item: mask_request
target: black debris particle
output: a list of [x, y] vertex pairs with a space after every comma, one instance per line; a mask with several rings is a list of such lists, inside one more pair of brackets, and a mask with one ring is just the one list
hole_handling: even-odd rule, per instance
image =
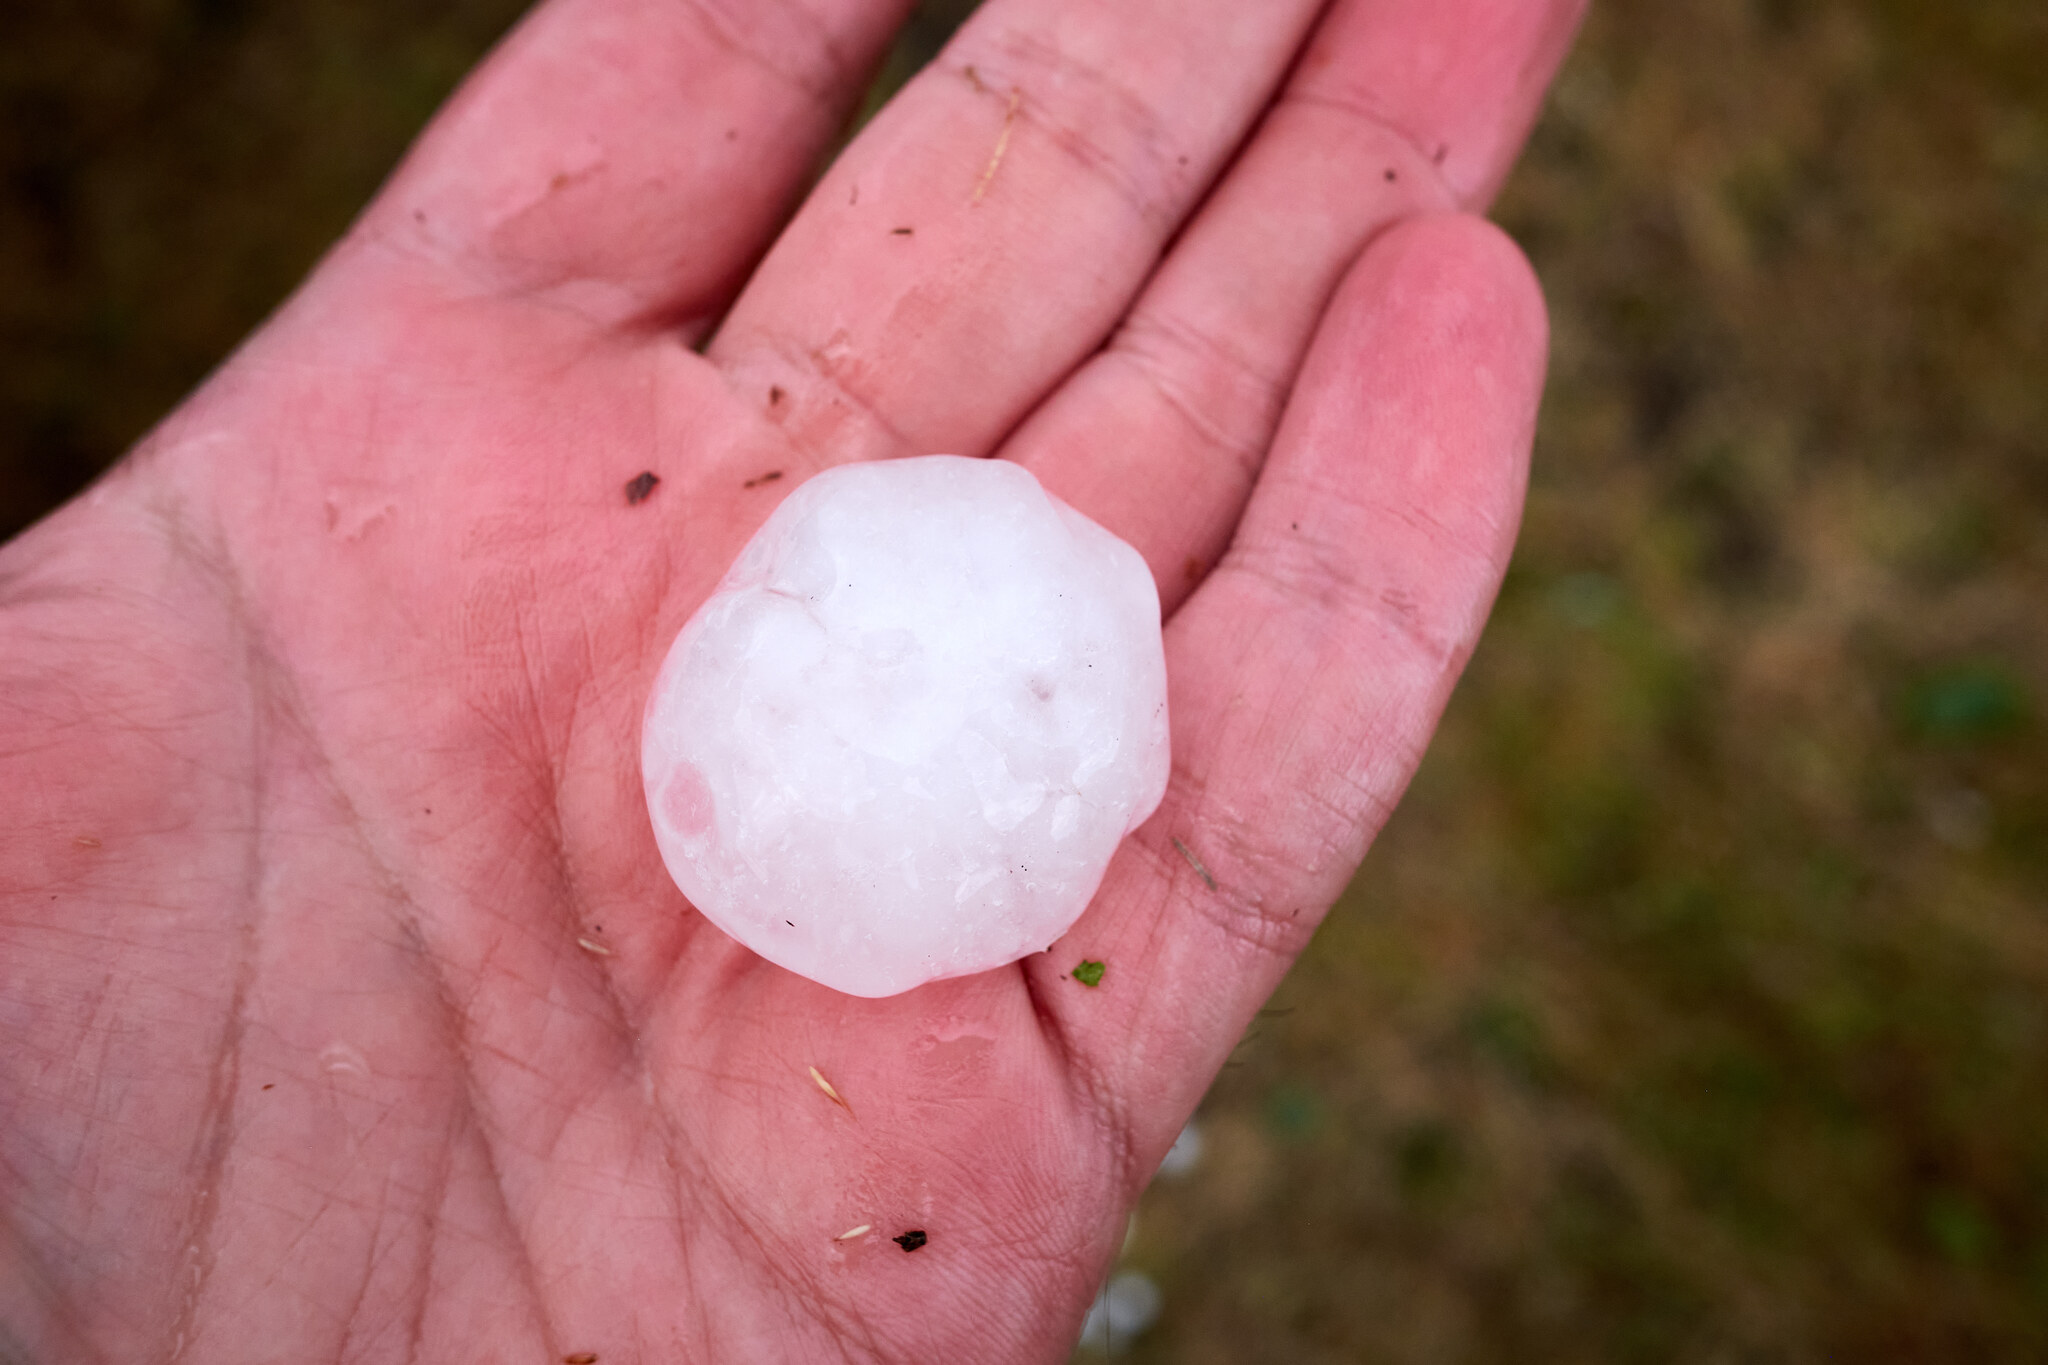
[[910, 236], [914, 234], [914, 228], [909, 226], [903, 226], [891, 229], [891, 235], [902, 236]]
[[649, 497], [661, 480], [651, 471], [643, 471], [624, 485], [624, 492], [628, 506], [637, 506]]
[[907, 1253], [915, 1251], [925, 1246], [928, 1240], [927, 1233], [923, 1230], [910, 1230], [892, 1239]]
[[749, 489], [777, 481], [783, 477], [783, 470], [772, 470], [744, 482], [743, 487]]
[[780, 385], [771, 385], [768, 395], [768, 401], [771, 408], [779, 406], [785, 397], [785, 391]]
[[1390, 167], [1384, 171], [1384, 180], [1390, 183], [1395, 182], [1398, 178], [1396, 170]]
[[1073, 977], [1084, 986], [1092, 988], [1097, 987], [1103, 978], [1107, 964], [1098, 960], [1083, 960], [1073, 970]]

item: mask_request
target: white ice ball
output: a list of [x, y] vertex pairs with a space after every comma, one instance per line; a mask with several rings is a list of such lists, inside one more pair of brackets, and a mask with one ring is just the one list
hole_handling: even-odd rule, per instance
[[674, 642], [657, 678], [643, 724], [642, 775], [658, 846], [676, 883], [707, 918], [765, 959], [851, 995], [889, 996], [929, 981], [988, 970], [1049, 947], [1087, 907], [1121, 838], [1158, 807], [1168, 778], [1166, 679], [1157, 593], [1145, 562], [1130, 546], [1044, 491], [1030, 473], [1011, 461], [932, 456], [838, 466], [803, 483], [771, 516]]

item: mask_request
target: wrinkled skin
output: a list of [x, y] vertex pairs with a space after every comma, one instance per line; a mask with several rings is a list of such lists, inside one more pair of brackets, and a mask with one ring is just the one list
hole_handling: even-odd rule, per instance
[[[0, 552], [0, 1360], [85, 1360], [1050, 1360], [1067, 1350], [1145, 1180], [1244, 1027], [1345, 883], [1413, 769], [1500, 579], [1515, 527], [1546, 342], [1540, 295], [1514, 248], [1474, 217], [1503, 178], [1577, 18], [1574, 3], [1397, 0], [995, 0], [803, 196], [903, 0], [549, 0], [461, 91], [361, 221], [274, 320], [98, 486]], [[648, 830], [635, 763], [641, 700], [668, 641], [779, 497], [826, 464], [935, 451], [1011, 457], [1146, 554], [1166, 605], [1175, 770], [1165, 805], [1120, 849], [1095, 905], [1048, 954], [883, 1001], [847, 998], [765, 964], [705, 925], [666, 878]], [[1094, 988], [1069, 975], [1083, 957], [1108, 964]]]

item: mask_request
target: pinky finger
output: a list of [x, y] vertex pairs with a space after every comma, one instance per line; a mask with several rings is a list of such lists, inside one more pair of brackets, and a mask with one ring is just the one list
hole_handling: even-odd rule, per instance
[[[1317, 334], [1265, 469], [1225, 558], [1169, 625], [1167, 641], [1175, 764], [1165, 804], [1121, 849], [1094, 905], [1055, 953], [1030, 961], [1048, 1021], [1114, 1125], [1129, 1135], [1136, 1174], [1156, 1157], [1350, 877], [1411, 777], [1488, 612], [1515, 539], [1545, 355], [1547, 328], [1539, 290], [1525, 261], [1499, 230], [1468, 216], [1414, 219], [1379, 237], [1343, 282]], [[1063, 990], [1055, 975], [1079, 956], [1113, 964], [1099, 991]]]

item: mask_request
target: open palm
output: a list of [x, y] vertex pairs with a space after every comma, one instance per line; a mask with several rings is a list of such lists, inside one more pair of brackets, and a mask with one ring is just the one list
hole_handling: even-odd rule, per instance
[[[550, 0], [459, 94], [377, 202], [279, 316], [100, 486], [0, 552], [0, 1024], [0, 1359], [1031, 1361], [1063, 1352], [1117, 1244], [1125, 1211], [1239, 1033], [1348, 878], [1409, 776], [1490, 602], [1511, 543], [1543, 358], [1543, 310], [1520, 257], [1474, 218], [1504, 173], [1576, 17], [1573, 3], [1396, 0], [994, 0], [792, 207], [904, 0]], [[1094, 906], [1048, 954], [883, 1001], [841, 996], [757, 959], [699, 918], [666, 878], [646, 823], [637, 770], [639, 708], [669, 640], [781, 495], [826, 464], [939, 451], [1011, 458], [1145, 553], [1165, 600], [1175, 767], [1165, 805], [1120, 850]]]

